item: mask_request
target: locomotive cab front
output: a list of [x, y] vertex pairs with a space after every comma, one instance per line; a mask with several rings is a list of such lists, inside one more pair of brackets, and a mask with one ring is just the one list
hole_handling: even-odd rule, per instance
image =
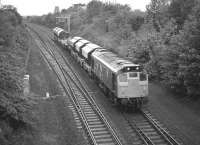
[[130, 66], [122, 69], [118, 75], [117, 84], [117, 90], [118, 90], [117, 94], [118, 98], [119, 98], [123, 101], [127, 101], [134, 102], [143, 101], [144, 98], [147, 98], [148, 94], [148, 75], [144, 72], [143, 72], [139, 66]]

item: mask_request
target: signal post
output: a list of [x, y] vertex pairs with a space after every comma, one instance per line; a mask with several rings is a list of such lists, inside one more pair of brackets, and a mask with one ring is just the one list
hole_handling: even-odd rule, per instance
[[71, 28], [70, 27], [70, 23], [71, 15], [67, 15], [65, 16], [60, 16], [56, 17], [56, 24], [61, 24], [61, 23], [65, 24], [67, 20], [67, 29], [69, 33]]

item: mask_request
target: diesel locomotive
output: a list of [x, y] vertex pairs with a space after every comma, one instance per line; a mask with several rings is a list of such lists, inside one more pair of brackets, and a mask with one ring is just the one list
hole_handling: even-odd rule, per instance
[[135, 106], [136, 108], [140, 108], [144, 102], [146, 102], [148, 95], [148, 76], [141, 66], [132, 62], [131, 61], [121, 57], [109, 50], [93, 43], [81, 37], [71, 37], [68, 32], [67, 32], [61, 28], [57, 27], [53, 29], [54, 36], [54, 40], [57, 42], [70, 52], [70, 53], [77, 61], [88, 73], [92, 78], [97, 81], [99, 85], [104, 91], [111, 99], [115, 103], [131, 106]]

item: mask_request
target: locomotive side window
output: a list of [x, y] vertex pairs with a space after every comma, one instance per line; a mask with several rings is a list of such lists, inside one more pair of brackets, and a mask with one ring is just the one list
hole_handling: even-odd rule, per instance
[[122, 82], [127, 82], [127, 74], [125, 73], [123, 73], [119, 75], [119, 81]]
[[144, 73], [140, 73], [140, 81], [143, 81], [147, 80], [147, 75]]
[[138, 77], [137, 72], [129, 72], [129, 78], [137, 78]]

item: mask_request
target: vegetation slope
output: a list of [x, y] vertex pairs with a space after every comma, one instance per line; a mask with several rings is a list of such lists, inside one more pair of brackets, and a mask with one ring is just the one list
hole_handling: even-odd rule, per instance
[[28, 38], [27, 33], [24, 26], [22, 22], [22, 17], [18, 13], [16, 9], [12, 6], [5, 6], [0, 9], [0, 145], [8, 145], [23, 144], [24, 142], [30, 136], [24, 131], [31, 126], [30, 114], [31, 102], [28, 97], [23, 95], [23, 78], [26, 70], [25, 67], [25, 62], [28, 49]]

